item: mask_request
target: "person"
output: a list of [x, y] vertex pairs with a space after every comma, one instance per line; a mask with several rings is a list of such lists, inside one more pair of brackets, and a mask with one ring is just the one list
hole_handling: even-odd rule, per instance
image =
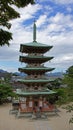
[[43, 103], [41, 99], [39, 102], [39, 106], [40, 112], [42, 111]]
[[36, 109], [37, 108], [33, 107], [33, 112], [36, 113]]

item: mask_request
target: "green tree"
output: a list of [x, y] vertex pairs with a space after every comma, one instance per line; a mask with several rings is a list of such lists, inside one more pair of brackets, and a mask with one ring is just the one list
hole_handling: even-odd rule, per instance
[[52, 82], [53, 89], [54, 88], [59, 88], [62, 83], [62, 79], [58, 78], [56, 79]]
[[63, 80], [64, 83], [68, 85], [67, 86], [68, 97], [70, 101], [73, 101], [73, 66], [72, 66], [67, 69], [69, 70], [67, 70]]
[[11, 97], [15, 96], [14, 91], [13, 93], [12, 88], [9, 84], [3, 83], [5, 84], [0, 84], [0, 104], [1, 104], [6, 101], [7, 97], [11, 96]]
[[71, 68], [70, 66], [66, 72], [69, 77], [73, 78], [73, 66], [71, 66]]
[[[72, 101], [73, 102], [73, 66], [70, 66], [66, 72], [66, 76], [65, 74], [63, 82], [67, 84], [67, 88], [68, 98], [69, 102]], [[67, 112], [72, 112], [73, 110], [73, 104], [72, 105], [68, 105], [66, 108]], [[73, 114], [72, 117], [69, 122], [69, 123], [73, 123]]]
[[[62, 78], [61, 82], [59, 82], [55, 81], [54, 86], [56, 87], [54, 87], [57, 92], [58, 98], [57, 104], [58, 103], [60, 105], [71, 102], [73, 101], [73, 66], [71, 66], [71, 68], [70, 66], [66, 72], [66, 75], [65, 73], [63, 80]], [[56, 89], [58, 85], [59, 87], [62, 83], [62, 87], [60, 87], [57, 89]], [[64, 86], [64, 87], [63, 88], [63, 86]]]
[[[11, 24], [9, 23], [9, 19], [10, 20], [20, 17], [20, 14], [16, 11], [14, 11], [16, 10], [12, 8], [12, 5], [14, 5], [18, 7], [18, 8], [27, 6], [29, 3], [32, 4], [34, 4], [34, 0], [0, 0], [0, 26], [2, 27], [3, 26], [9, 29], [11, 28]], [[12, 38], [12, 33], [8, 31], [5, 31], [5, 30], [1, 28], [0, 31], [0, 46], [2, 46], [6, 44], [9, 45], [9, 42]]]

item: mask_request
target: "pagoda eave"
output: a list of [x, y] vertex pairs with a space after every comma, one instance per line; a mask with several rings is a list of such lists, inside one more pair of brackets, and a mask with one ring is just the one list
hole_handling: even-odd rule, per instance
[[17, 69], [21, 72], [23, 72], [29, 74], [32, 72], [33, 73], [44, 73], [49, 71], [49, 72], [55, 69], [56, 68], [30, 68], [26, 67], [28, 68], [21, 68]]
[[25, 53], [33, 53], [31, 52], [36, 53], [34, 52], [39, 53], [44, 53], [50, 50], [53, 46], [48, 46], [44, 45], [46, 46], [41, 46], [40, 44], [40, 47], [38, 43], [36, 46], [34, 42], [33, 45], [34, 46], [25, 44], [23, 45], [21, 44], [20, 48], [20, 52]]
[[35, 80], [32, 79], [28, 80], [30, 79], [21, 80], [23, 79], [18, 79], [17, 82], [22, 83], [28, 85], [37, 83], [38, 84], [43, 84], [41, 85], [46, 84], [53, 81], [53, 79], [48, 79], [50, 80], [46, 79], [48, 80], [44, 79], [46, 80], [42, 79], [33, 79]]
[[23, 91], [17, 92], [16, 93], [16, 94], [24, 96], [22, 95], [27, 96], [33, 95], [31, 96], [36, 95], [48, 95], [57, 93], [51, 90], [47, 91], [27, 91], [21, 92]]
[[20, 56], [19, 60], [20, 62], [31, 63], [43, 63], [48, 61], [52, 59], [54, 58], [52, 57], [45, 57], [47, 56], [43, 57], [35, 57], [29, 56], [31, 57], [27, 56]]

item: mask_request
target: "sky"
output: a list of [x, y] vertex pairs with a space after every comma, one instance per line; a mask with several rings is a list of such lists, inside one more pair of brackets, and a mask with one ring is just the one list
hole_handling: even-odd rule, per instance
[[[11, 31], [13, 34], [13, 40], [10, 41], [10, 45], [9, 47], [5, 45], [5, 46], [0, 47], [0, 68], [9, 72], [17, 72], [19, 67], [25, 67], [26, 65], [25, 63], [21, 64], [19, 61], [19, 56], [22, 55], [19, 51], [20, 49], [20, 44], [22, 44], [29, 43], [33, 41], [33, 24], [34, 20], [36, 20], [37, 32], [37, 42], [44, 43], [42, 44], [52, 45], [53, 47], [50, 51], [45, 54], [47, 56], [51, 56], [55, 57], [49, 62], [46, 62], [45, 65], [47, 67], [53, 67], [56, 69], [52, 72], [65, 72], [69, 67], [73, 65], [73, 0], [35, 0], [35, 3], [37, 4], [32, 5], [30, 4], [24, 8], [20, 8], [18, 9], [17, 7], [13, 6], [14, 9], [20, 13], [20, 18], [19, 18], [9, 21], [12, 25], [11, 29], [8, 31]], [[7, 30], [6, 27], [5, 29]]]

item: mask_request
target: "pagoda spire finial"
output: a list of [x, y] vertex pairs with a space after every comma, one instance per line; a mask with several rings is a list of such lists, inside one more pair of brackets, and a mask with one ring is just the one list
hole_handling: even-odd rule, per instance
[[36, 42], [36, 24], [34, 19], [33, 31], [33, 41]]

